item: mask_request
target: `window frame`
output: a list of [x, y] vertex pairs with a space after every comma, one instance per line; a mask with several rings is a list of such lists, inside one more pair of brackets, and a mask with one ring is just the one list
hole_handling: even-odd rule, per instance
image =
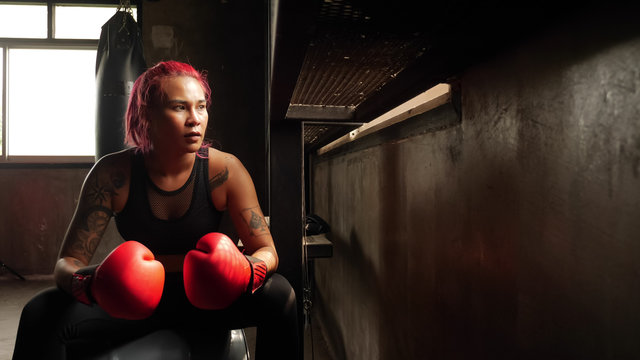
[[[0, 92], [2, 107], [0, 115], [1, 119], [1, 135], [2, 140], [0, 161], [0, 165], [9, 164], [91, 164], [95, 162], [95, 156], [79, 156], [75, 155], [65, 156], [54, 155], [50, 156], [44, 155], [38, 156], [8, 155], [7, 123], [8, 107], [8, 80], [9, 64], [8, 57], [10, 49], [57, 49], [64, 50], [68, 49], [81, 50], [98, 50], [99, 39], [59, 39], [53, 38], [55, 23], [55, 5], [92, 6], [119, 6], [127, 1], [109, 0], [46, 0], [41, 1], [33, 0], [9, 0], [0, 3], [24, 5], [47, 5], [47, 37], [38, 39], [26, 38], [6, 38], [0, 37], [0, 42], [2, 67], [0, 70], [2, 74], [2, 79]], [[138, 17], [142, 9], [138, 1], [130, 1], [131, 5], [137, 7]]]

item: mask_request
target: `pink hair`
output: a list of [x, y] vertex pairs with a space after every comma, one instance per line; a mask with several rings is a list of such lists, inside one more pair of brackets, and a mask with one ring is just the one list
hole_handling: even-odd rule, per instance
[[149, 130], [150, 129], [149, 116], [152, 107], [157, 105], [164, 95], [161, 86], [161, 80], [166, 77], [187, 76], [194, 78], [200, 83], [204, 91], [208, 109], [211, 102], [211, 90], [208, 84], [205, 72], [200, 72], [194, 69], [191, 65], [175, 61], [166, 61], [157, 64], [147, 70], [141, 75], [137, 79], [134, 83], [129, 99], [125, 117], [126, 137], [125, 141], [127, 145], [134, 146], [140, 151], [147, 154], [152, 148]]

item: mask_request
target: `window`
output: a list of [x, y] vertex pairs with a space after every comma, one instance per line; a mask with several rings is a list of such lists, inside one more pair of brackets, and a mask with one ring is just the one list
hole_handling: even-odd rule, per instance
[[[96, 105], [95, 72], [97, 48], [102, 25], [114, 15], [119, 3], [106, 0], [106, 4], [78, 4], [78, 0], [58, 3], [52, 1], [0, 2], [0, 87], [2, 130], [0, 141], [1, 162], [93, 162], [95, 154], [95, 109]], [[137, 13], [134, 7], [133, 13], [134, 19]]]

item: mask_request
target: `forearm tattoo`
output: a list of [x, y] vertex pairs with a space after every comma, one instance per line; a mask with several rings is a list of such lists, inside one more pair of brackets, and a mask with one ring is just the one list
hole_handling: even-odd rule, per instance
[[71, 234], [70, 244], [67, 244], [70, 255], [88, 262], [92, 257], [96, 250], [102, 237], [106, 231], [110, 219], [113, 215], [113, 211], [109, 206], [113, 196], [118, 195], [118, 190], [122, 188], [126, 182], [126, 177], [122, 171], [115, 171], [109, 175], [109, 180], [105, 182], [100, 181], [99, 175], [95, 177], [94, 181], [88, 182], [85, 197], [75, 216], [73, 233]]
[[112, 213], [111, 209], [101, 206], [93, 206], [85, 211], [83, 214], [77, 214], [82, 217], [80, 220], [79, 226], [76, 230], [76, 241], [74, 241], [71, 250], [75, 257], [81, 257], [88, 261], [89, 261], [97, 248], [102, 237], [106, 231]]
[[212, 190], [220, 186], [225, 183], [228, 179], [229, 174], [229, 170], [226, 166], [225, 169], [215, 175], [209, 180], [210, 190]]
[[258, 207], [250, 208], [241, 210], [242, 217], [246, 223], [252, 236], [258, 236], [269, 233], [269, 229], [265, 219], [261, 214]]

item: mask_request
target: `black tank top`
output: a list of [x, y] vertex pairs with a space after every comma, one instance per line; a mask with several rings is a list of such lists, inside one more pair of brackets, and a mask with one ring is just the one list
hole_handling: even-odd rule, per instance
[[[135, 240], [147, 246], [155, 255], [166, 254], [183, 254], [194, 248], [198, 240], [204, 235], [218, 230], [222, 216], [222, 212], [217, 210], [212, 202], [208, 179], [208, 150], [204, 148], [199, 151], [190, 176], [186, 183], [179, 189], [171, 192], [164, 191], [156, 187], [147, 175], [143, 157], [141, 153], [133, 152], [129, 194], [126, 205], [122, 211], [115, 215], [116, 226], [124, 240]], [[177, 214], [175, 208], [179, 209]]]

